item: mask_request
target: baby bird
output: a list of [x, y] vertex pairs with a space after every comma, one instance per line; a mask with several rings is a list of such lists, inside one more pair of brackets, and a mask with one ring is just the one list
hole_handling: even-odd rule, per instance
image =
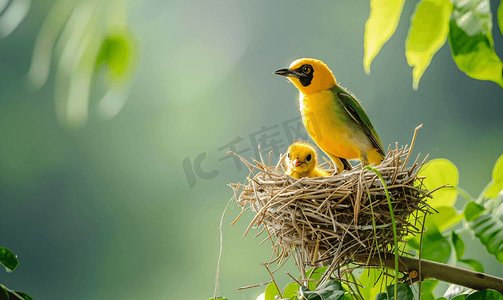
[[317, 166], [317, 161], [315, 148], [306, 142], [300, 141], [296, 141], [290, 145], [287, 152], [287, 164], [288, 168], [286, 174], [298, 179], [305, 177], [328, 177], [329, 173], [322, 169]]

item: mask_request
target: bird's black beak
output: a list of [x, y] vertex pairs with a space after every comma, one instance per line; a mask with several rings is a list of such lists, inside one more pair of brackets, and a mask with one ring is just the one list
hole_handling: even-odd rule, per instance
[[300, 73], [294, 70], [286, 69], [282, 69], [275, 71], [274, 74], [283, 76], [288, 77], [292, 77], [300, 79], [301, 77], [305, 77], [306, 75], [302, 73]]

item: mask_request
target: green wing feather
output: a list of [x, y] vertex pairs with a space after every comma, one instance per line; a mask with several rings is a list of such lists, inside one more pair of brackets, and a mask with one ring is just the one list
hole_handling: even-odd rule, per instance
[[346, 111], [351, 117], [361, 128], [370, 140], [375, 148], [378, 149], [381, 155], [384, 156], [384, 152], [381, 141], [376, 131], [371, 122], [360, 103], [349, 93], [344, 89], [342, 87], [336, 86], [333, 91], [338, 97], [340, 103]]

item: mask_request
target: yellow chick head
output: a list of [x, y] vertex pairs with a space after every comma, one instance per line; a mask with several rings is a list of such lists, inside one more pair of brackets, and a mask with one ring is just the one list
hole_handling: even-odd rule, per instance
[[317, 93], [324, 90], [327, 90], [333, 87], [337, 84], [336, 80], [333, 74], [326, 64], [319, 60], [311, 58], [301, 58], [292, 62], [288, 68], [289, 69], [281, 69], [274, 72], [275, 74], [287, 77], [297, 88], [302, 93], [307, 95]]
[[288, 169], [290, 173], [307, 174], [303, 176], [306, 176], [313, 171], [317, 164], [316, 152], [314, 147], [307, 143], [299, 141], [296, 141], [289, 146], [287, 153], [287, 163]]

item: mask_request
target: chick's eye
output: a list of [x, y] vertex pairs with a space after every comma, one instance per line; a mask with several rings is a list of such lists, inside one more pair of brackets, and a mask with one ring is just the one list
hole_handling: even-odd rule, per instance
[[291, 156], [290, 157], [290, 153], [289, 154], [288, 152], [287, 157], [289, 160]]
[[304, 65], [302, 68], [302, 72], [305, 74], [307, 74], [311, 73], [311, 66], [307, 65]]
[[310, 153], [306, 158], [306, 161], [311, 161], [312, 157]]

